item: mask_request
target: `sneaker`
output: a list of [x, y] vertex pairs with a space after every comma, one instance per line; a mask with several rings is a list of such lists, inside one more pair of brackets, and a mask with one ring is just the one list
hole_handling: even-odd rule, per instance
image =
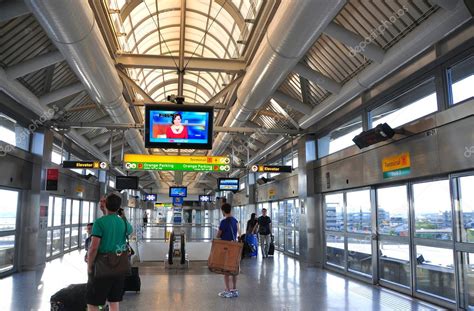
[[239, 291], [236, 289], [232, 290], [230, 292], [232, 295], [232, 297], [239, 297]]
[[224, 298], [232, 298], [233, 296], [233, 294], [229, 291], [223, 291], [219, 293], [218, 296]]

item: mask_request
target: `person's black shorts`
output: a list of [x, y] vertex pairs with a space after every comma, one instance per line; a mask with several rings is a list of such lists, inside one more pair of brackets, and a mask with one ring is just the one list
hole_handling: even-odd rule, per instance
[[90, 275], [89, 276], [87, 287], [87, 303], [94, 306], [98, 306], [105, 305], [106, 301], [113, 302], [118, 302], [122, 301], [124, 290], [124, 277], [102, 278], [97, 279]]

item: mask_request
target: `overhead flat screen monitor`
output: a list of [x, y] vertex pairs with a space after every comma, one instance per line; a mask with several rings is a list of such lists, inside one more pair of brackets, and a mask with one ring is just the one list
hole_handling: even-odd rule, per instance
[[139, 182], [139, 178], [136, 176], [117, 176], [116, 179], [116, 189], [119, 191], [126, 189], [130, 189], [137, 190], [138, 188]]
[[169, 190], [169, 196], [172, 197], [187, 197], [187, 187], [170, 187]]
[[213, 125], [213, 108], [205, 106], [192, 106], [168, 104], [161, 104], [157, 105], [145, 105], [145, 146], [148, 148], [177, 148], [200, 149], [212, 149]]
[[218, 182], [218, 190], [221, 191], [238, 191], [239, 189], [239, 179], [235, 178], [220, 178]]

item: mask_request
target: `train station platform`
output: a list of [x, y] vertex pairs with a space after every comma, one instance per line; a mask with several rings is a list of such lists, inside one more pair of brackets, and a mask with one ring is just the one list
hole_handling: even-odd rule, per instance
[[[142, 286], [141, 293], [126, 292], [120, 310], [130, 311], [139, 310], [362, 310], [441, 310], [435, 306], [381, 287], [373, 286], [321, 269], [304, 266], [293, 258], [276, 252], [274, 258], [262, 259], [243, 259], [237, 286], [240, 292], [240, 297], [227, 299], [218, 297], [217, 293], [223, 289], [223, 276], [209, 272], [205, 262], [193, 262], [188, 271], [166, 271], [162, 263], [147, 263], [139, 264]], [[18, 273], [0, 280], [0, 291], [3, 297], [0, 301], [0, 309], [16, 311], [25, 310], [49, 310], [50, 306], [49, 299], [52, 294], [72, 283], [83, 283], [87, 281], [86, 272], [86, 265], [83, 261], [83, 251], [74, 251], [46, 264], [45, 270]]]

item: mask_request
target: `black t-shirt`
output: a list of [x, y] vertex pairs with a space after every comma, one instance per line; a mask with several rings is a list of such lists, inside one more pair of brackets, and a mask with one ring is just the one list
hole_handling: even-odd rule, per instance
[[270, 229], [271, 218], [268, 216], [261, 216], [258, 218], [259, 230], [259, 234], [263, 235], [267, 235], [271, 234]]

